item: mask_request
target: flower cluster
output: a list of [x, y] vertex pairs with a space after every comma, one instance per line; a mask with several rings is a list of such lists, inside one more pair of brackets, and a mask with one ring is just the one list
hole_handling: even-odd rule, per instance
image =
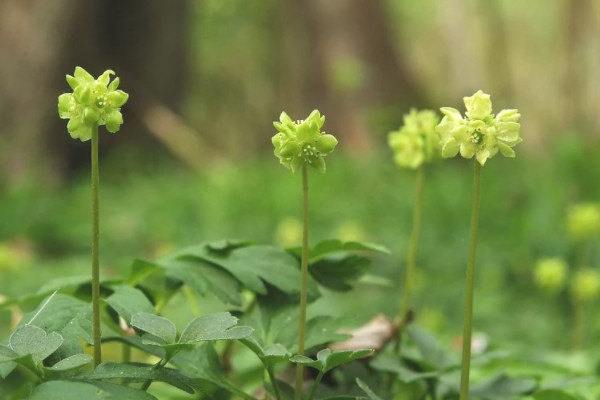
[[322, 116], [318, 110], [314, 110], [305, 120], [294, 121], [284, 112], [281, 113], [280, 120], [273, 123], [278, 132], [272, 138], [272, 142], [275, 147], [274, 153], [279, 159], [281, 164], [295, 172], [299, 168], [306, 163], [325, 173], [326, 165], [323, 157], [332, 152], [338, 143], [337, 139], [332, 135], [320, 131], [325, 121], [325, 116]]
[[110, 82], [110, 76], [115, 74], [112, 70], [107, 70], [96, 79], [81, 67], [75, 67], [74, 76], [67, 75], [66, 79], [69, 85], [73, 89], [73, 93], [65, 93], [59, 96], [58, 101], [59, 116], [63, 119], [69, 119], [67, 126], [68, 131], [72, 137], [84, 141], [91, 140], [92, 130], [104, 124], [109, 132], [117, 132], [124, 120], [119, 108], [124, 105], [128, 98], [128, 94], [117, 88], [119, 84], [119, 77]]
[[440, 149], [440, 143], [439, 138], [436, 132], [436, 127], [441, 120], [434, 111], [428, 110], [417, 111], [416, 109], [411, 109], [410, 113], [404, 116], [404, 124], [399, 130], [391, 132], [388, 136], [388, 142], [394, 153], [394, 160], [399, 166], [414, 169], [419, 168], [423, 163], [430, 162], [437, 157], [439, 157]]
[[458, 110], [448, 107], [444, 107], [439, 110], [445, 115], [436, 129], [440, 136], [442, 143], [442, 157], [447, 158], [454, 157], [460, 152], [461, 156], [469, 159], [475, 156], [478, 162], [482, 165], [499, 152], [506, 157], [516, 157], [513, 147], [522, 141], [520, 135], [519, 112], [515, 109], [503, 110], [495, 116], [492, 112], [492, 106], [489, 94], [478, 91], [473, 96], [463, 98], [466, 108], [465, 119]]
[[593, 203], [583, 203], [572, 206], [568, 211], [567, 216], [567, 230], [572, 239], [577, 241], [591, 239], [600, 235], [600, 205]]
[[596, 299], [600, 294], [600, 277], [597, 272], [588, 267], [577, 271], [573, 279], [571, 289], [576, 300], [580, 302], [587, 302]]
[[535, 271], [535, 282], [539, 287], [552, 293], [557, 293], [564, 287], [567, 276], [568, 267], [562, 259], [558, 258], [547, 258], [539, 261], [536, 266]]

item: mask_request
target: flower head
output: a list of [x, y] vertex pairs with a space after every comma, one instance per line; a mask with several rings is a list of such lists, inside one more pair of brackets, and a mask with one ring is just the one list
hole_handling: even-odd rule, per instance
[[577, 240], [585, 240], [600, 236], [600, 205], [593, 203], [582, 203], [570, 207], [567, 214], [567, 230], [572, 239]]
[[442, 154], [444, 158], [454, 157], [459, 153], [465, 158], [471, 158], [475, 156], [478, 162], [482, 165], [499, 152], [506, 157], [515, 158], [513, 147], [522, 141], [520, 135], [519, 112], [515, 109], [503, 110], [496, 115], [492, 114], [492, 106], [490, 96], [480, 90], [470, 97], [465, 97], [464, 102], [467, 110], [464, 118], [458, 110], [448, 107], [441, 108], [441, 112], [445, 115], [436, 129], [441, 138]]
[[307, 163], [325, 173], [326, 165], [323, 157], [332, 152], [338, 143], [337, 139], [332, 135], [320, 131], [325, 121], [325, 116], [322, 116], [318, 110], [314, 110], [305, 120], [294, 121], [284, 112], [281, 113], [280, 120], [273, 123], [278, 132], [272, 138], [272, 142], [275, 147], [274, 153], [279, 159], [282, 165], [290, 169], [294, 172], [305, 163]]
[[577, 271], [573, 279], [571, 289], [576, 300], [582, 302], [587, 302], [596, 299], [600, 294], [600, 275], [595, 271], [589, 268], [585, 268]]
[[440, 151], [439, 138], [436, 132], [436, 126], [439, 122], [439, 117], [434, 111], [428, 110], [417, 111], [416, 109], [411, 109], [410, 113], [404, 116], [404, 124], [399, 130], [391, 132], [388, 136], [388, 142], [394, 153], [394, 160], [399, 166], [416, 169], [424, 163], [429, 162], [439, 156]]
[[566, 278], [567, 270], [568, 269], [566, 264], [561, 258], [549, 258], [538, 261], [535, 270], [535, 281], [537, 285], [543, 289], [553, 293], [559, 292], [564, 286]]
[[67, 75], [66, 79], [73, 92], [61, 94], [58, 99], [58, 109], [60, 118], [69, 120], [67, 127], [71, 137], [85, 141], [90, 140], [94, 127], [105, 125], [109, 132], [118, 132], [123, 121], [123, 117], [119, 109], [126, 103], [129, 94], [117, 89], [119, 82], [119, 77], [110, 82], [110, 76], [116, 74], [111, 70], [107, 70], [96, 79], [81, 67], [75, 67], [74, 76]]

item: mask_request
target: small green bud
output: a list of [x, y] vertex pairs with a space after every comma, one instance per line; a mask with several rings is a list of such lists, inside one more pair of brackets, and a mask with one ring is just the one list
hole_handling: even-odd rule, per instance
[[573, 279], [571, 289], [575, 299], [580, 302], [588, 302], [597, 298], [600, 294], [600, 275], [595, 271], [590, 268], [585, 268], [577, 271]]
[[278, 133], [273, 136], [271, 140], [275, 148], [274, 153], [279, 159], [281, 164], [295, 172], [297, 169], [301, 168], [303, 164], [307, 163], [321, 172], [325, 172], [326, 168], [324, 157], [335, 149], [338, 143], [337, 139], [332, 135], [320, 131], [325, 121], [325, 116], [322, 116], [318, 110], [315, 110], [304, 120], [294, 122], [285, 112], [281, 113], [279, 121], [272, 122]]
[[549, 258], [538, 261], [534, 274], [535, 282], [539, 287], [551, 293], [557, 293], [564, 287], [568, 268], [565, 262], [559, 258]]
[[454, 157], [460, 152], [461, 156], [469, 159], [474, 156], [481, 165], [485, 164], [487, 160], [493, 157], [499, 152], [506, 157], [515, 158], [513, 147], [522, 141], [520, 134], [519, 114], [517, 109], [502, 110], [495, 118], [492, 112], [492, 104], [489, 94], [479, 91], [470, 97], [464, 97], [464, 103], [467, 110], [465, 114], [466, 118], [463, 118], [459, 111], [453, 108], [445, 107], [440, 109], [444, 117], [435, 129], [441, 138], [442, 157], [447, 158]]
[[570, 207], [567, 214], [567, 230], [570, 237], [576, 241], [588, 240], [600, 236], [600, 205], [593, 203], [582, 203]]
[[441, 154], [439, 139], [435, 129], [440, 119], [436, 113], [430, 110], [417, 111], [416, 109], [412, 109], [409, 114], [404, 115], [404, 124], [399, 130], [391, 132], [388, 136], [388, 143], [394, 152], [394, 160], [400, 166], [415, 169], [419, 167], [426, 162], [430, 162], [439, 157]]
[[128, 94], [118, 89], [119, 81], [118, 77], [110, 84], [110, 77], [115, 73], [111, 70], [106, 71], [96, 79], [81, 67], [76, 67], [73, 76], [67, 74], [66, 79], [73, 92], [60, 95], [58, 99], [58, 110], [60, 119], [69, 119], [67, 128], [72, 137], [84, 141], [91, 140], [92, 129], [98, 126], [105, 125], [109, 132], [118, 132], [123, 122], [123, 118], [120, 109], [128, 100]]

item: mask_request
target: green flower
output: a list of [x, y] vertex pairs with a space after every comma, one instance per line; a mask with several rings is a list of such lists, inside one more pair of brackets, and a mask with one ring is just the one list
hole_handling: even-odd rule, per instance
[[577, 240], [587, 240], [599, 236], [600, 232], [600, 205], [593, 203], [582, 203], [570, 207], [567, 214], [567, 230], [572, 239]]
[[548, 259], [543, 259], [538, 262], [535, 269], [535, 281], [538, 286], [552, 293], [558, 293], [564, 286], [568, 268], [565, 262], [559, 258], [546, 258]]
[[314, 110], [305, 120], [294, 121], [284, 112], [281, 113], [279, 122], [275, 121], [273, 125], [279, 132], [272, 137], [272, 142], [275, 147], [274, 153], [279, 159], [281, 164], [295, 172], [299, 168], [306, 163], [325, 173], [326, 168], [324, 156], [332, 152], [338, 143], [337, 139], [332, 135], [320, 131], [325, 121], [325, 116], [322, 116], [318, 110]]
[[67, 75], [66, 79], [73, 92], [61, 94], [58, 99], [58, 109], [60, 118], [69, 120], [67, 127], [71, 137], [84, 141], [91, 140], [92, 130], [104, 124], [109, 132], [118, 132], [123, 121], [123, 117], [119, 109], [126, 103], [129, 94], [117, 89], [119, 82], [119, 78], [115, 78], [109, 85], [110, 76], [115, 74], [112, 70], [108, 70], [96, 79], [81, 67], [75, 67], [74, 76]]
[[409, 114], [404, 115], [404, 124], [399, 130], [391, 132], [388, 136], [388, 142], [394, 153], [394, 160], [400, 166], [415, 169], [419, 168], [424, 162], [430, 162], [437, 157], [439, 157], [440, 151], [439, 138], [436, 132], [436, 127], [440, 119], [434, 111], [428, 110], [418, 111], [412, 108]]
[[571, 289], [572, 289], [572, 293], [576, 300], [580, 302], [587, 302], [596, 299], [600, 294], [600, 277], [597, 272], [589, 268], [585, 268], [577, 271], [573, 279]]
[[499, 152], [506, 157], [515, 158], [513, 147], [522, 141], [520, 135], [519, 112], [515, 109], [503, 110], [495, 116], [492, 112], [492, 106], [489, 94], [484, 93], [480, 90], [470, 97], [465, 97], [464, 101], [467, 111], [464, 118], [458, 110], [448, 107], [441, 108], [441, 112], [445, 115], [436, 129], [441, 138], [442, 154], [444, 158], [454, 157], [459, 153], [465, 158], [471, 158], [475, 156], [478, 162], [482, 165]]

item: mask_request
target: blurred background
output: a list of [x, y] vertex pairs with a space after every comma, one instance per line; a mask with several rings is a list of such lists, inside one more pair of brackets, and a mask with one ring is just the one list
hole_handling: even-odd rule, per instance
[[[87, 274], [90, 242], [89, 144], [72, 140], [57, 113], [57, 95], [70, 90], [63, 77], [79, 64], [96, 76], [112, 68], [131, 98], [123, 110], [126, 122], [118, 134], [101, 133], [101, 255], [105, 278], [126, 272], [134, 258], [153, 258], [180, 247], [206, 240], [234, 237], [287, 246], [300, 243], [300, 179], [282, 168], [272, 153], [273, 122], [283, 109], [298, 120], [317, 108], [328, 117], [324, 129], [340, 138], [340, 150], [328, 157], [328, 174], [311, 173], [311, 242], [334, 237], [372, 241], [388, 246], [394, 254], [374, 260], [372, 274], [387, 278], [388, 285], [376, 280], [361, 282], [355, 302], [340, 302], [333, 294], [325, 304], [333, 313], [353, 309], [358, 325], [373, 316], [374, 310], [394, 316], [410, 228], [414, 190], [414, 173], [394, 167], [387, 143], [387, 132], [398, 128], [409, 108], [463, 107], [462, 98], [480, 89], [492, 94], [494, 109], [518, 108], [522, 115], [522, 137], [516, 161], [497, 157], [484, 168], [475, 324], [495, 342], [504, 341], [516, 347], [547, 346], [569, 349], [572, 299], [568, 273], [558, 290], [549, 292], [536, 283], [533, 271], [539, 258], [563, 257], [571, 274], [577, 267], [580, 244], [568, 237], [565, 219], [571, 204], [599, 201], [600, 61], [600, 2], [591, 0], [443, 0], [252, 0], [52, 0], [3, 0], [0, 4], [0, 272], [0, 294], [15, 298], [57, 276]], [[451, 339], [460, 334], [463, 285], [471, 195], [471, 163], [458, 158], [431, 167], [427, 177], [416, 296], [417, 321]], [[586, 309], [588, 344], [600, 331], [600, 314], [593, 300]], [[588, 241], [587, 266], [600, 270], [597, 240]], [[3, 310], [0, 331], [7, 332], [11, 314]]]

